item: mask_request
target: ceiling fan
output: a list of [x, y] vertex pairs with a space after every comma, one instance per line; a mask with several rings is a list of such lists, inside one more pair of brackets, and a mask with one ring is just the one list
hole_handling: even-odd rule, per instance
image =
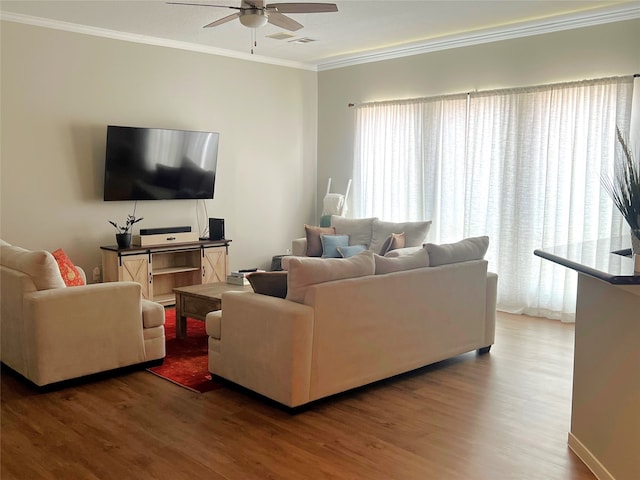
[[267, 22], [281, 28], [292, 31], [296, 31], [304, 27], [303, 25], [284, 14], [287, 13], [309, 13], [332, 12], [338, 11], [336, 4], [330, 3], [276, 3], [264, 5], [264, 0], [242, 0], [240, 7], [221, 5], [198, 3], [174, 2], [166, 2], [169, 4], [195, 6], [201, 6], [233, 9], [238, 11], [208, 24], [203, 27], [208, 28], [218, 26], [238, 18], [241, 24], [250, 28], [257, 28], [265, 25]]

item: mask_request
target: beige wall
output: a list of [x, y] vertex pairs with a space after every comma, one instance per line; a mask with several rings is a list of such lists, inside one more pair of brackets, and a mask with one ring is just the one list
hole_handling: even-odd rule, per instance
[[[319, 72], [315, 72], [5, 22], [0, 28], [1, 58], [0, 236], [10, 242], [30, 248], [65, 248], [75, 261], [89, 271], [100, 263], [99, 246], [114, 243], [109, 219], [122, 221], [134, 205], [129, 202], [102, 202], [105, 126], [111, 124], [217, 131], [221, 132], [216, 199], [205, 201], [209, 216], [226, 218], [227, 236], [233, 239], [230, 267], [268, 266], [272, 255], [285, 252], [292, 238], [303, 235], [302, 224], [315, 221], [321, 208], [328, 177], [333, 177], [332, 191], [343, 193], [352, 171], [352, 149], [354, 110], [346, 104], [414, 97], [640, 73], [640, 21], [636, 20], [594, 27], [473, 46]], [[138, 202], [137, 213], [145, 218], [141, 227], [190, 225], [197, 230], [196, 201]]]
[[319, 124], [318, 137], [318, 206], [321, 210], [328, 177], [332, 178], [332, 191], [343, 194], [348, 180], [352, 176], [355, 109], [348, 108], [348, 104], [439, 95], [491, 89], [533, 85], [640, 73], [640, 19], [605, 25], [448, 50], [320, 72], [318, 79]]
[[[304, 223], [315, 219], [317, 103], [317, 74], [310, 71], [102, 38], [7, 22], [1, 22], [1, 188], [0, 235], [8, 242], [30, 248], [64, 248], [73, 260], [89, 272], [100, 263], [99, 245], [115, 244], [114, 231], [106, 220], [124, 221], [134, 202], [103, 202], [102, 197], [106, 125], [111, 124], [221, 132], [215, 199], [205, 201], [209, 216], [226, 218], [227, 238], [233, 239], [230, 255], [231, 268], [269, 267], [272, 255], [283, 253]], [[138, 201], [137, 214], [145, 219], [134, 228], [190, 225], [197, 230], [196, 201]]]

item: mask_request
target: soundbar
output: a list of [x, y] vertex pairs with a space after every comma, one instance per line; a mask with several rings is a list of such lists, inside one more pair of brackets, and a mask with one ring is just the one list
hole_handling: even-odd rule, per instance
[[191, 226], [178, 226], [174, 227], [166, 227], [150, 228], [140, 229], [140, 235], [160, 235], [165, 234], [178, 233], [191, 232]]

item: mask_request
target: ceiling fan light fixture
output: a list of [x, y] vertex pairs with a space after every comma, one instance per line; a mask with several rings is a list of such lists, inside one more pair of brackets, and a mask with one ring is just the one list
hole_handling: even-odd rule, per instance
[[246, 27], [253, 28], [258, 28], [266, 25], [268, 20], [267, 16], [263, 10], [257, 9], [249, 9], [241, 12], [239, 17], [239, 21]]

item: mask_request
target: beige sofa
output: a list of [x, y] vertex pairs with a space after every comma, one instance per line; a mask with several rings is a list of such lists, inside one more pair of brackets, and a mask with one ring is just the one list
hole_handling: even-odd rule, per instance
[[[424, 244], [431, 226], [432, 221], [398, 222], [389, 222], [380, 220], [376, 217], [364, 218], [348, 218], [331, 215], [331, 226], [335, 228], [336, 235], [349, 235], [349, 245], [362, 245], [374, 253], [380, 253], [385, 242], [392, 233], [398, 234], [403, 232], [406, 242], [405, 247], [391, 253], [387, 256], [395, 256], [414, 252]], [[293, 240], [291, 250], [293, 256], [305, 256], [307, 251], [307, 237], [302, 237]]]
[[[100, 372], [161, 359], [165, 357], [164, 310], [162, 305], [142, 299], [140, 284], [132, 282], [118, 282], [66, 287], [57, 264], [51, 253], [42, 250], [31, 251], [0, 241], [1, 343], [1, 362], [39, 386], [47, 385]], [[81, 268], [76, 267], [85, 281], [85, 275]]]
[[[385, 261], [405, 262], [403, 258], [391, 259], [364, 252], [347, 259], [319, 259], [290, 257], [287, 299], [250, 292], [228, 292], [222, 296], [222, 311], [207, 314], [206, 326], [209, 337], [209, 369], [211, 373], [236, 383], [289, 407], [297, 406], [477, 349], [486, 352], [494, 342], [497, 275], [487, 272], [487, 263], [484, 259], [467, 261], [396, 271], [392, 268], [377, 268]], [[335, 269], [341, 270], [344, 265], [335, 262], [359, 262], [365, 265], [347, 273], [346, 278], [336, 279]], [[314, 273], [300, 272], [300, 264], [311, 263], [319, 284], [309, 280]]]

